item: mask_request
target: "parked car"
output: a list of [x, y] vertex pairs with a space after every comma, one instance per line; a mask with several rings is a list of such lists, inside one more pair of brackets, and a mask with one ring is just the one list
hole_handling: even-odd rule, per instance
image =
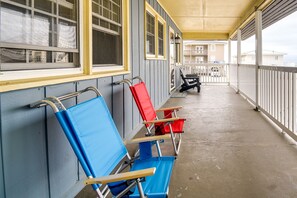
[[213, 77], [220, 77], [221, 76], [220, 71], [218, 67], [211, 67], [211, 71], [210, 75]]

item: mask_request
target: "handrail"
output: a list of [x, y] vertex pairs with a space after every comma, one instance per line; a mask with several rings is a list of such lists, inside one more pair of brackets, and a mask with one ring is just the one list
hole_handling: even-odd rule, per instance
[[133, 80], [137, 79], [141, 82], [143, 82], [142, 78], [140, 76], [136, 76], [132, 78], [131, 78], [118, 81], [117, 81], [112, 84], [117, 85], [124, 84], [125, 83], [129, 85], [129, 86], [133, 86]]
[[295, 67], [289, 67], [285, 66], [287, 67], [277, 66], [268, 66], [262, 65], [258, 67], [260, 68], [259, 69], [271, 70], [276, 71], [289, 72], [293, 73], [297, 73], [297, 68]]
[[101, 94], [98, 89], [92, 86], [91, 86], [81, 90], [80, 90], [76, 92], [69, 93], [58, 97], [52, 96], [50, 97], [46, 97], [46, 98], [30, 104], [29, 107], [32, 108], [38, 108], [49, 105], [53, 109], [55, 113], [60, 111], [61, 110], [59, 109], [64, 110], [66, 109], [62, 103], [60, 102], [71, 98], [76, 97], [83, 93], [90, 91], [91, 91], [95, 92], [97, 96], [101, 96]]

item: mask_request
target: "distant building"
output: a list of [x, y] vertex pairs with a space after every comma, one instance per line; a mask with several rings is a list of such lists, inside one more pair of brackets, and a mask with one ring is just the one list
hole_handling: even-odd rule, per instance
[[[263, 65], [274, 66], [284, 66], [284, 55], [286, 55], [286, 53], [278, 52], [270, 50], [263, 50], [262, 55], [262, 63]], [[245, 52], [241, 54], [241, 63], [244, 64], [255, 64], [255, 51], [248, 51], [250, 52]], [[235, 57], [234, 57], [235, 59], [237, 58]]]
[[184, 63], [224, 63], [224, 54], [226, 42], [222, 42], [200, 41], [185, 41], [184, 44]]

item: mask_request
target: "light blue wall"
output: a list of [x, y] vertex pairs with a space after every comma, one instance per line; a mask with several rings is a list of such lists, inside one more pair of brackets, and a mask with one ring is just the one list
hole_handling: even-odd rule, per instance
[[[145, 81], [154, 104], [157, 108], [164, 103], [169, 98], [168, 60], [145, 60], [144, 53], [144, 0], [131, 0], [130, 10], [131, 14], [130, 18], [131, 22], [130, 30], [131, 48], [130, 56], [131, 68], [131, 74], [82, 81], [10, 92], [0, 93], [0, 110], [1, 114], [0, 121], [0, 197], [14, 198], [25, 197], [31, 198], [50, 197], [72, 197], [78, 193], [83, 187], [84, 174], [63, 132], [50, 108], [29, 109], [27, 105], [48, 96], [56, 96], [82, 89], [88, 86], [94, 86], [98, 88], [104, 97], [120, 133], [123, 138], [132, 138], [142, 125], [138, 110], [133, 100], [128, 85], [112, 86], [113, 82], [126, 78], [140, 75]], [[167, 25], [179, 32], [177, 28], [155, 0], [148, 1], [161, 15], [167, 21]], [[94, 95], [90, 94], [66, 101], [66, 106], [71, 106], [88, 99]]]
[[36, 89], [31, 89], [1, 94], [1, 127], [2, 145], [4, 178], [6, 197], [49, 197], [49, 181], [47, 167], [48, 169], [46, 146], [46, 128], [44, 120], [45, 120], [45, 109], [39, 109], [29, 110], [27, 106], [29, 104], [34, 100], [39, 100], [45, 97], [43, 88], [34, 88]]

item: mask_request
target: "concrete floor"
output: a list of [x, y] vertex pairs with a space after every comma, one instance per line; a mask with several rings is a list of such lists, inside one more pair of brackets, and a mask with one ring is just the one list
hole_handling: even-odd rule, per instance
[[[203, 86], [200, 94], [190, 90], [185, 98], [171, 98], [164, 106], [171, 106], [182, 105], [184, 108], [179, 112], [179, 116], [187, 118], [181, 149], [175, 165], [171, 179], [169, 197], [202, 198], [263, 198], [267, 197], [272, 198], [276, 198], [297, 197], [297, 151], [295, 143], [292, 143], [285, 135], [281, 133], [275, 128], [263, 117], [261, 113], [254, 111], [252, 106], [232, 89], [226, 86]], [[165, 154], [172, 154], [172, 149], [170, 143], [165, 143], [162, 147]], [[93, 193], [89, 194], [85, 188], [78, 196], [79, 198], [86, 197], [94, 197]]]

